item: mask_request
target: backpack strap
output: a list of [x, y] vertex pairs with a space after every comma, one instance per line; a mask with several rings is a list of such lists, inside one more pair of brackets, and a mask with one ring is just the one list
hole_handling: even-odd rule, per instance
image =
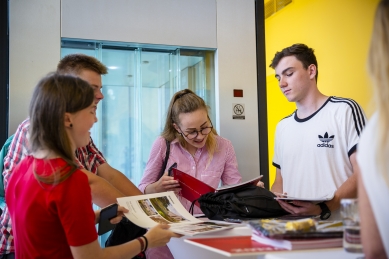
[[[0, 165], [1, 173], [3, 172], [4, 168], [4, 159], [8, 152], [10, 145], [11, 144], [14, 137], [14, 135], [11, 135], [6, 141], [1, 149], [0, 154]], [[0, 180], [0, 196], [2, 197], [6, 196], [4, 194], [3, 175], [1, 175]]]
[[11, 144], [14, 137], [14, 134], [7, 139], [5, 143], [1, 149], [0, 154], [0, 167], [1, 171], [0, 180], [0, 209], [4, 210], [5, 204], [5, 198], [4, 181], [2, 171], [3, 173], [4, 167], [4, 159], [7, 154]]
[[169, 158], [170, 152], [170, 143], [169, 141], [165, 139], [166, 145], [166, 150], [165, 159], [163, 163], [163, 165], [159, 174], [159, 175], [158, 179], [160, 179], [163, 175], [166, 169], [167, 163]]
[[197, 200], [198, 202], [198, 199], [197, 199], [195, 200], [191, 203], [191, 205], [189, 210], [189, 214], [190, 212], [192, 216], [193, 215], [194, 207], [194, 206]]

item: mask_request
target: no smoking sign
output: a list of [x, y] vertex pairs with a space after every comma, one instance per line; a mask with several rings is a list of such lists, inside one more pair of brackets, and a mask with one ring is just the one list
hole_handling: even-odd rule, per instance
[[232, 117], [234, 119], [239, 119], [244, 120], [245, 118], [245, 105], [243, 104], [233, 104], [232, 106], [233, 110]]

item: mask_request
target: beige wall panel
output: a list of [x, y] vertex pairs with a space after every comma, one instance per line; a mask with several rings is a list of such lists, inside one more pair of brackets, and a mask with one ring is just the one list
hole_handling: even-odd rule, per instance
[[149, 0], [117, 0], [113, 1], [101, 0], [67, 0], [62, 2], [62, 37], [104, 40], [110, 41], [131, 42], [156, 44], [216, 48], [216, 4], [215, 0], [165, 0], [161, 1]]
[[11, 0], [10, 5], [10, 77], [9, 102], [10, 107], [9, 116], [9, 135], [13, 134], [18, 126], [28, 115], [28, 107], [32, 91], [39, 79], [51, 71], [54, 71], [60, 57], [60, 0]]
[[[244, 181], [259, 175], [259, 151], [257, 89], [256, 70], [255, 6], [254, 0], [217, 0], [217, 28], [218, 50], [218, 94], [219, 98], [220, 134], [232, 141], [238, 158], [239, 168]], [[232, 103], [242, 103], [245, 107], [245, 120], [240, 120], [232, 119]], [[243, 89], [244, 97], [240, 98], [233, 97], [233, 89]]]

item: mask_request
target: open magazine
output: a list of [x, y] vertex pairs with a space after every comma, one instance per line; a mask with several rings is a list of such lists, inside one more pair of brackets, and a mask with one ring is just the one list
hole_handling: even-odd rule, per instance
[[242, 186], [255, 185], [259, 182], [262, 177], [262, 175], [248, 181], [232, 185], [225, 185], [220, 187], [216, 189], [210, 186], [194, 177], [179, 170], [175, 168], [172, 169], [173, 176], [175, 180], [179, 181], [181, 189], [180, 194], [183, 197], [192, 202], [200, 198], [201, 195], [211, 192], [215, 192], [236, 189], [242, 187]]
[[193, 236], [198, 234], [218, 231], [232, 228], [240, 224], [230, 223], [222, 221], [213, 221], [209, 220], [205, 221], [196, 218], [187, 211], [180, 202], [174, 192], [166, 192], [126, 197], [117, 198], [119, 205], [127, 208], [130, 211], [124, 215], [135, 224], [143, 228], [149, 229], [158, 224], [169, 224], [172, 231], [179, 234]]

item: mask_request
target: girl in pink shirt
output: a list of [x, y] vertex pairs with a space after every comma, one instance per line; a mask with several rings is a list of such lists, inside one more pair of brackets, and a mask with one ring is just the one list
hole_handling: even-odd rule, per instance
[[[168, 168], [175, 163], [177, 163], [177, 169], [201, 180], [216, 189], [219, 185], [221, 180], [223, 185], [229, 185], [241, 182], [241, 176], [238, 170], [238, 165], [234, 149], [230, 141], [217, 135], [208, 114], [208, 107], [202, 99], [189, 89], [185, 89], [178, 92], [173, 96], [168, 109], [165, 126], [161, 136], [157, 138], [152, 147], [145, 171], [138, 188], [145, 194], [152, 193], [170, 191], [175, 191], [184, 206], [188, 211], [192, 203], [179, 195], [179, 183], [172, 177], [167, 175], [167, 171], [160, 179], [160, 173], [162, 169], [166, 153], [166, 139], [170, 144], [170, 153], [166, 168]], [[147, 257], [154, 258], [173, 258], [167, 247], [148, 250]], [[199, 207], [195, 206], [194, 213], [202, 213]]]

